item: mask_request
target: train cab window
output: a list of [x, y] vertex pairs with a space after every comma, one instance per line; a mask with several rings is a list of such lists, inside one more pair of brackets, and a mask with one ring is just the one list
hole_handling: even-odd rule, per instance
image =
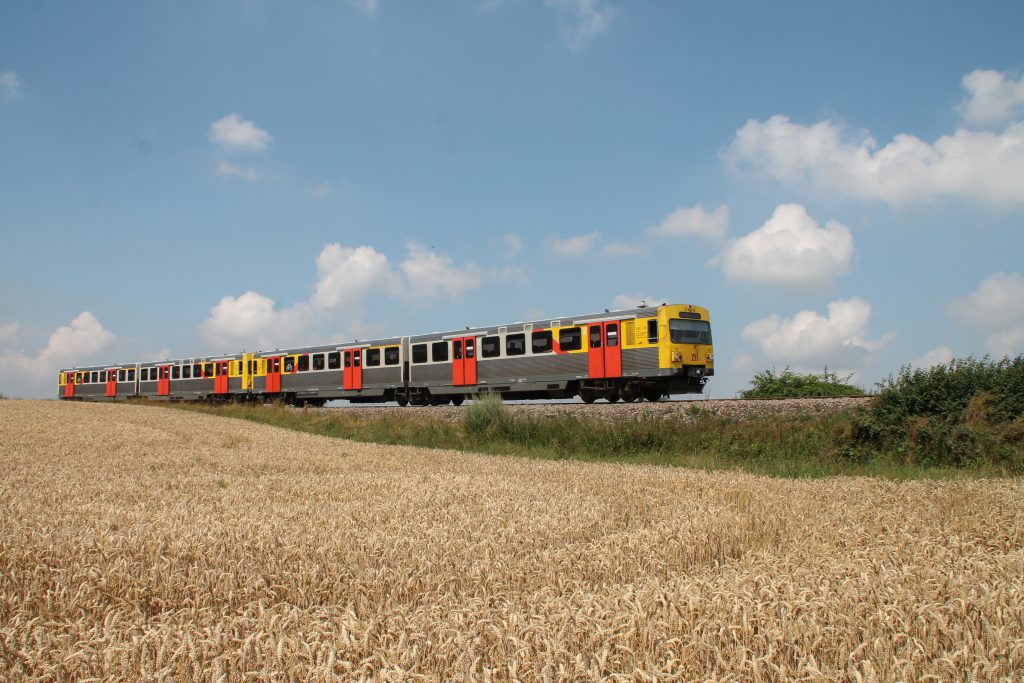
[[130, 383], [135, 381], [135, 369], [129, 369], [127, 375], [127, 379]]
[[427, 362], [427, 344], [417, 344], [412, 346], [412, 363], [423, 363]]
[[549, 352], [553, 350], [553, 339], [551, 330], [542, 330], [532, 332], [532, 352], [535, 354]]
[[328, 369], [334, 370], [340, 368], [340, 352], [332, 352], [327, 354]]
[[509, 356], [516, 356], [526, 354], [525, 335], [526, 334], [520, 333], [518, 334], [509, 334], [506, 338], [506, 354]]
[[213, 363], [205, 363], [203, 366], [203, 371], [204, 377], [210, 378], [214, 377], [214, 367]]
[[448, 344], [445, 340], [440, 342], [436, 342], [432, 344], [432, 360], [435, 362], [449, 361]]
[[559, 343], [562, 351], [570, 351], [582, 349], [582, 338], [581, 331], [579, 327], [568, 328], [560, 329], [559, 334]]
[[182, 368], [182, 379], [191, 379], [192, 375], [192, 365], [184, 365]]
[[399, 365], [399, 346], [392, 346], [385, 348], [384, 359], [385, 365]]
[[309, 371], [310, 367], [310, 358], [308, 354], [304, 354], [298, 357], [298, 372], [304, 372]]
[[379, 348], [373, 349], [366, 349], [365, 366], [370, 367], [376, 367], [381, 365], [381, 352]]
[[656, 319], [650, 319], [647, 324], [647, 333], [648, 343], [654, 344], [658, 342], [658, 323]]
[[481, 358], [492, 358], [500, 356], [500, 337], [496, 336], [482, 337], [481, 344]]
[[608, 347], [616, 347], [619, 345], [618, 330], [618, 324], [608, 324], [606, 327], [606, 339]]
[[125, 382], [127, 373], [124, 369], [120, 369], [122, 370], [118, 370], [118, 381], [121, 382]]
[[324, 354], [316, 354], [312, 356], [312, 367], [314, 371], [324, 370], [325, 366], [325, 361]]
[[175, 365], [172, 369], [171, 374], [171, 378], [176, 380], [181, 378], [180, 372], [181, 372], [180, 366]]

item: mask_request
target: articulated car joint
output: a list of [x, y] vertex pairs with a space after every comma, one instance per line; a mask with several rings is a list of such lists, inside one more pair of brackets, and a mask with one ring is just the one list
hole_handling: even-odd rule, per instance
[[659, 307], [658, 314], [660, 367], [667, 369], [684, 370], [687, 377], [697, 379], [714, 376], [714, 353], [711, 334], [709, 311], [703, 307], [692, 305], [667, 305]]

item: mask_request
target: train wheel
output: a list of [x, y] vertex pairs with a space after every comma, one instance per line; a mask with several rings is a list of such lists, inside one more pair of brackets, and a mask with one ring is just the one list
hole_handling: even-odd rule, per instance
[[581, 390], [580, 395], [583, 402], [587, 404], [591, 404], [595, 402], [596, 397], [595, 393], [591, 390]]
[[660, 389], [653, 389], [649, 390], [645, 390], [643, 393], [643, 396], [647, 401], [652, 402], [656, 402], [660, 400], [663, 394]]
[[616, 392], [607, 396], [606, 398], [609, 403], [614, 403], [620, 400], [620, 395]]
[[408, 397], [405, 393], [401, 393], [396, 395], [395, 399], [400, 407], [406, 407], [409, 403]]
[[457, 397], [452, 399], [452, 404], [456, 406], [460, 406], [462, 405], [464, 401], [464, 397], [462, 396]]

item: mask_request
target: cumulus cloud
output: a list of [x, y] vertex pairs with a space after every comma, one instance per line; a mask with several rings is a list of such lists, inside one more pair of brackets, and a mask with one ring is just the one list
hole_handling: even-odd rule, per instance
[[514, 258], [519, 255], [523, 247], [523, 240], [520, 236], [513, 234], [507, 234], [503, 236], [507, 247], [507, 256], [510, 258]]
[[220, 347], [225, 351], [243, 348], [251, 350], [281, 347], [291, 344], [309, 342], [299, 338], [312, 319], [309, 306], [304, 302], [288, 308], [278, 307], [273, 299], [253, 291], [248, 291], [237, 297], [225, 295], [210, 311], [210, 315], [199, 327], [200, 336], [207, 341]]
[[605, 244], [601, 249], [601, 253], [610, 256], [629, 256], [644, 254], [644, 248], [638, 244], [621, 241], [616, 241]]
[[806, 288], [825, 285], [848, 272], [854, 251], [853, 239], [849, 229], [837, 221], [829, 220], [823, 229], [799, 204], [785, 204], [777, 207], [770, 218], [758, 229], [728, 245], [718, 261], [728, 281], [742, 281], [795, 288]]
[[948, 364], [954, 357], [952, 350], [947, 346], [940, 346], [915, 359], [910, 362], [910, 366], [913, 368], [927, 369], [937, 365], [941, 365]]
[[704, 209], [700, 204], [694, 207], [681, 207], [666, 216], [659, 225], [649, 228], [646, 232], [652, 237], [687, 237], [691, 236], [713, 240], [719, 240], [724, 238], [728, 231], [730, 218], [728, 206], [722, 205], [710, 212]]
[[870, 136], [853, 133], [834, 121], [824, 121], [808, 126], [793, 122], [786, 116], [776, 115], [765, 121], [750, 120], [739, 130], [722, 157], [734, 169], [748, 168], [785, 184], [805, 187], [828, 194], [883, 201], [898, 205], [945, 196], [973, 200], [994, 205], [1024, 205], [1024, 123], [1014, 122], [1001, 133], [960, 129], [931, 143], [909, 134], [899, 134], [887, 145], [881, 146]]
[[10, 70], [5, 70], [0, 75], [0, 89], [4, 90], [7, 96], [12, 97], [17, 97], [21, 92], [21, 84], [20, 79], [16, 73]]
[[609, 27], [614, 13], [613, 9], [607, 0], [547, 0], [547, 5], [559, 11], [572, 17], [572, 26], [568, 34], [568, 44], [573, 49], [580, 49]]
[[16, 337], [20, 328], [19, 322], [13, 320], [12, 322], [0, 325], [0, 343], [7, 343], [13, 341]]
[[600, 237], [600, 233], [595, 231], [587, 234], [566, 238], [552, 238], [548, 241], [548, 245], [551, 251], [557, 255], [569, 257], [581, 257], [591, 253]]
[[1024, 78], [1015, 79], [995, 70], [978, 69], [964, 76], [961, 83], [970, 95], [958, 105], [957, 109], [966, 125], [987, 126], [1004, 123], [1016, 117], [1024, 106]]
[[968, 295], [953, 300], [948, 307], [949, 314], [958, 322], [972, 325], [987, 333], [986, 341], [989, 352], [998, 357], [1015, 355], [1024, 351], [1024, 284], [1024, 278], [1018, 273], [997, 272], [983, 280], [975, 290]]
[[965, 321], [988, 328], [1001, 328], [1020, 320], [1024, 320], [1024, 280], [1018, 272], [1011, 273], [997, 272], [983, 280], [975, 290], [966, 296], [952, 300], [948, 310], [951, 316], [958, 320]]
[[311, 305], [319, 309], [332, 309], [359, 305], [375, 291], [378, 295], [397, 296], [402, 290], [402, 282], [390, 265], [387, 256], [368, 246], [349, 248], [336, 243], [326, 245], [316, 259], [318, 282], [314, 293], [310, 300]]
[[[86, 364], [115, 343], [117, 337], [104, 327], [91, 312], [85, 311], [78, 315], [67, 325], [58, 327], [49, 337], [46, 346], [34, 353], [26, 353], [10, 348], [0, 348], [0, 390], [11, 395], [34, 397], [50, 395], [54, 392], [57, 372], [62, 367]], [[9, 334], [0, 340], [7, 345], [13, 341], [19, 330], [17, 323], [9, 323], [4, 326]]]
[[218, 120], [211, 123], [208, 133], [208, 137], [212, 143], [228, 151], [252, 151], [263, 152], [274, 138], [265, 130], [258, 127], [251, 121], [244, 119], [236, 113], [231, 113]]
[[642, 294], [633, 294], [623, 293], [615, 296], [612, 301], [612, 309], [615, 310], [638, 308], [642, 302], [649, 306], [656, 306], [663, 302], [667, 302], [666, 298], [655, 296], [649, 296]]
[[445, 296], [452, 299], [458, 300], [468, 291], [479, 287], [486, 282], [521, 282], [523, 277], [521, 269], [514, 267], [500, 269], [494, 268], [484, 269], [472, 263], [461, 266], [456, 265], [451, 257], [426, 248], [414, 242], [407, 242], [408, 255], [399, 265], [406, 282], [406, 296], [415, 299]]
[[233, 164], [224, 160], [219, 160], [215, 167], [217, 174], [223, 177], [230, 178], [235, 177], [252, 182], [257, 181], [261, 179], [261, 175], [255, 168]]
[[881, 349], [891, 341], [892, 334], [877, 340], [868, 340], [868, 329], [871, 307], [868, 302], [856, 297], [846, 300], [838, 300], [828, 304], [826, 317], [814, 311], [801, 311], [788, 320], [775, 315], [747, 324], [742, 333], [743, 338], [759, 345], [767, 358], [776, 362], [808, 367], [826, 364], [832, 367], [844, 367], [861, 361], [871, 353]]

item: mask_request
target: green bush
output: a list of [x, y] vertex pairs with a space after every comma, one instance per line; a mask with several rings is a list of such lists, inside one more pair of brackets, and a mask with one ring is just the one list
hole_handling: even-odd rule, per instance
[[751, 381], [752, 389], [741, 392], [742, 398], [776, 398], [838, 396], [861, 396], [865, 395], [861, 389], [848, 383], [852, 375], [841, 377], [825, 368], [822, 375], [793, 373], [787, 366], [781, 373], [776, 373], [774, 368], [757, 373]]
[[870, 407], [861, 411], [854, 421], [848, 440], [859, 447], [877, 449], [898, 455], [910, 462], [931, 465], [967, 466], [980, 464], [1019, 467], [1024, 459], [1020, 437], [1024, 420], [1024, 355], [1014, 359], [962, 358], [925, 369], [902, 368], [899, 375], [879, 383], [877, 396]]

